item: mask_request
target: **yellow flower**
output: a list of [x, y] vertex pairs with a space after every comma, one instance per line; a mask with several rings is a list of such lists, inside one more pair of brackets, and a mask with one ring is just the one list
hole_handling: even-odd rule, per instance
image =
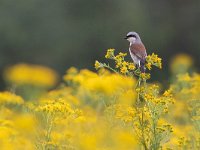
[[78, 72], [78, 70], [74, 67], [70, 67], [66, 72], [66, 73], [71, 74], [77, 74]]
[[65, 81], [69, 81], [73, 80], [74, 77], [77, 73], [78, 75], [78, 70], [74, 67], [69, 68], [66, 72], [66, 73], [63, 78]]
[[122, 104], [129, 104], [130, 105], [135, 104], [135, 102], [137, 95], [135, 91], [131, 89], [125, 91], [121, 94], [120, 95], [118, 99], [119, 103]]
[[21, 97], [16, 95], [13, 93], [6, 91], [4, 92], [0, 92], [0, 103], [1, 105], [5, 104], [9, 104], [20, 105], [24, 103], [24, 101]]
[[170, 90], [166, 90], [163, 94], [163, 96], [167, 97], [171, 97], [172, 95], [172, 91]]
[[108, 49], [106, 54], [105, 57], [105, 58], [109, 59], [113, 59], [114, 57], [114, 50], [116, 49]]
[[128, 53], [124, 53], [120, 52], [116, 57], [120, 57], [124, 58], [127, 54]]
[[128, 71], [127, 67], [124, 66], [120, 68], [120, 72], [123, 74], [126, 74]]
[[[87, 70], [88, 71], [86, 72], [90, 72], [90, 75], [85, 77], [84, 72], [87, 71], [82, 69], [78, 75], [74, 77], [74, 81], [78, 83], [79, 84], [81, 89], [85, 91], [86, 94], [87, 92], [86, 91], [101, 93], [107, 95], [114, 95], [112, 94], [117, 93], [120, 91], [130, 89], [134, 86], [135, 82], [136, 82], [135, 79], [122, 76], [123, 75], [115, 74], [109, 74], [106, 72], [103, 74], [99, 75], [93, 72]], [[94, 94], [91, 96], [95, 97], [96, 95]]]
[[132, 133], [126, 130], [122, 129], [120, 130], [114, 131], [114, 133], [112, 133], [113, 140], [114, 144], [114, 147], [108, 150], [116, 149], [114, 150], [130, 150], [131, 148], [137, 150], [135, 149], [139, 149], [139, 147], [137, 147], [137, 137]]
[[122, 66], [126, 67], [127, 65], [128, 67], [128, 62], [124, 61], [122, 62]]
[[150, 74], [148, 73], [142, 73], [141, 72], [140, 77], [144, 80], [150, 79]]
[[35, 109], [36, 112], [43, 112], [53, 114], [55, 113], [66, 114], [70, 115], [74, 113], [73, 109], [71, 108], [69, 104], [62, 99], [54, 100], [48, 99], [44, 99], [43, 101], [42, 99], [40, 103], [42, 103], [37, 107]]
[[147, 86], [146, 92], [144, 94], [144, 99], [148, 102], [154, 104], [154, 107], [158, 106], [163, 109], [160, 111], [163, 111], [165, 113], [169, 112], [168, 111], [168, 106], [169, 104], [173, 104], [174, 102], [174, 100], [171, 93], [171, 90], [166, 90], [163, 94], [159, 96], [159, 87], [156, 85], [152, 85], [148, 87]]
[[116, 68], [120, 68], [119, 67], [128, 65], [128, 62], [124, 61], [124, 57], [128, 54], [124, 53], [121, 53], [121, 51], [119, 54], [114, 57], [115, 62], [116, 64]]
[[146, 59], [147, 63], [146, 67], [150, 70], [151, 67], [149, 66], [154, 65], [161, 69], [162, 68], [162, 64], [161, 60], [163, 59], [159, 58], [157, 54], [152, 53], [152, 54], [147, 56]]
[[116, 119], [120, 119], [122, 121], [126, 123], [132, 122], [133, 121], [135, 116], [136, 116], [136, 112], [134, 108], [135, 107], [132, 107], [128, 105], [116, 104], [116, 105], [109, 107], [108, 107], [106, 111], [108, 112], [110, 111], [114, 111], [115, 113], [115, 117]]
[[18, 115], [15, 117], [14, 118], [14, 122], [15, 128], [16, 128], [21, 132], [26, 135], [32, 136], [34, 136], [30, 134], [34, 134], [34, 133], [36, 129], [35, 126], [36, 128], [36, 119], [33, 115], [27, 114], [23, 114], [25, 115]]
[[179, 54], [173, 57], [171, 62], [170, 64], [170, 68], [172, 72], [172, 73], [176, 74], [181, 73], [186, 73], [193, 64], [194, 63], [192, 58], [190, 58], [192, 57], [186, 54], [181, 54], [183, 53]]
[[134, 70], [136, 68], [134, 64], [133, 63], [129, 63], [128, 66], [129, 71], [130, 70]]
[[18, 64], [16, 65], [15, 65], [6, 69], [4, 73], [4, 78], [5, 78], [7, 82], [14, 84], [21, 85], [32, 85], [42, 87], [51, 87], [55, 85], [57, 81], [58, 76], [56, 72], [53, 70], [49, 68], [42, 66], [36, 65], [22, 64]]
[[120, 68], [122, 64], [122, 60], [119, 60], [119, 59], [115, 61], [116, 65], [115, 68]]
[[100, 62], [96, 60], [95, 63], [95, 68], [96, 70], [102, 67], [101, 63]]
[[177, 75], [177, 78], [179, 82], [188, 82], [192, 81], [192, 79], [189, 75], [188, 73], [184, 73], [186, 74], [181, 74]]
[[147, 63], [146, 66], [150, 71], [152, 68], [151, 64], [152, 65], [151, 63]]
[[124, 59], [124, 57], [128, 54], [126, 53], [122, 53], [120, 52], [119, 54], [115, 56], [115, 61], [120, 61], [118, 62], [122, 61], [123, 63]]

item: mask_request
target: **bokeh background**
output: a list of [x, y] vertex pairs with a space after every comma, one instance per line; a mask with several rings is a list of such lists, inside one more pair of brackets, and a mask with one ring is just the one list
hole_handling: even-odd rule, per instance
[[[127, 32], [132, 31], [137, 31], [140, 35], [149, 53], [156, 52], [163, 60], [164, 65], [162, 71], [154, 70], [152, 78], [158, 80], [167, 81], [169, 73], [169, 63], [171, 58], [178, 53], [185, 53], [191, 55], [195, 62], [195, 67], [197, 71], [200, 66], [200, 1], [198, 0], [169, 0], [165, 1], [157, 0], [153, 1], [129, 0], [109, 0], [105, 1], [99, 0], [38, 0], [20, 0], [16, 1], [12, 0], [0, 0], [0, 16], [1, 20], [0, 27], [0, 74], [7, 67], [14, 64], [22, 62], [29, 63], [46, 65], [56, 70], [62, 75], [70, 66], [74, 66], [78, 68], [85, 68], [94, 69], [93, 65], [95, 60], [103, 61], [105, 52], [109, 48], [115, 48], [117, 51], [128, 52], [128, 42], [123, 39]], [[4, 88], [4, 84], [2, 76], [0, 76], [0, 88]]]

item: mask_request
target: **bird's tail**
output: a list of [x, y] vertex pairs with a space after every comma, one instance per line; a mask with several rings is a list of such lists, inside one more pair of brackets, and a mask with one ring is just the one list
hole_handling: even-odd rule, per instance
[[141, 61], [140, 64], [140, 69], [141, 73], [145, 73], [146, 68], [145, 67], [145, 61]]

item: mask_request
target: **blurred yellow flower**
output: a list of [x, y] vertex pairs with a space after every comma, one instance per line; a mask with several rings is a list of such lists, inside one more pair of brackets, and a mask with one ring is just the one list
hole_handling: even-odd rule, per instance
[[131, 105], [135, 104], [135, 101], [137, 96], [136, 92], [132, 89], [130, 89], [125, 91], [119, 96], [118, 100], [120, 104], [126, 104], [131, 106]]
[[61, 88], [55, 89], [50, 91], [41, 97], [41, 99], [63, 99], [68, 103], [71, 105], [80, 105], [81, 101], [77, 98], [79, 97], [77, 97], [72, 94], [73, 92], [73, 90], [69, 87], [63, 87]]
[[127, 130], [116, 130], [116, 131], [112, 133], [113, 143], [114, 141], [114, 146], [113, 146], [115, 150], [128, 150], [137, 149], [139, 148], [138, 145], [137, 137], [131, 132], [130, 132]]
[[107, 95], [112, 95], [121, 91], [125, 91], [125, 90], [133, 88], [136, 82], [134, 79], [126, 77], [121, 76], [121, 75], [112, 74], [108, 76], [98, 76], [91, 78], [86, 79], [81, 82], [82, 87], [90, 91], [103, 93]]
[[192, 58], [190, 58], [192, 57], [186, 54], [180, 53], [182, 54], [178, 54], [172, 58], [170, 65], [170, 70], [171, 68], [172, 73], [176, 74], [181, 73], [186, 73], [190, 68], [191, 66], [192, 68], [193, 63], [194, 63]]
[[6, 91], [4, 92], [0, 92], [0, 105], [8, 104], [19, 105], [20, 105], [24, 103], [24, 101], [21, 97], [16, 95], [13, 93]]
[[[136, 110], [132, 107], [127, 105], [123, 105], [117, 104], [119, 105], [114, 105], [115, 116], [116, 118], [121, 120], [125, 122], [126, 123], [133, 122], [135, 118], [136, 114]], [[111, 106], [110, 108], [112, 108]]]
[[184, 73], [186, 74], [181, 74], [177, 75], [177, 81], [180, 82], [188, 82], [192, 81], [192, 79], [188, 73]]
[[[101, 93], [107, 95], [113, 95], [114, 93], [118, 93], [119, 91], [123, 91], [127, 89], [131, 89], [136, 83], [135, 79], [134, 78], [126, 77], [121, 76], [123, 75], [115, 74], [110, 74], [106, 72], [102, 74], [98, 75], [98, 74], [88, 70], [84, 69], [82, 70], [72, 78], [72, 81], [78, 84], [79, 84], [80, 88], [83, 88], [84, 90], [88, 90], [88, 91]], [[68, 76], [67, 74], [64, 76]]]
[[43, 66], [26, 64], [17, 64], [15, 65], [10, 67], [5, 70], [4, 75], [5, 80], [10, 83], [20, 85], [32, 85], [42, 87], [51, 87], [55, 85], [57, 81], [58, 77], [57, 73], [53, 70], [49, 68]]
[[24, 115], [20, 115], [14, 116], [14, 118], [13, 119], [15, 128], [22, 133], [29, 136], [29, 137], [34, 136], [34, 135], [36, 132], [36, 126], [37, 124], [36, 119], [33, 115], [29, 114], [22, 114]]
[[69, 68], [66, 72], [66, 76], [65, 74], [63, 78], [65, 81], [71, 81], [73, 78], [78, 72], [78, 70], [74, 67]]

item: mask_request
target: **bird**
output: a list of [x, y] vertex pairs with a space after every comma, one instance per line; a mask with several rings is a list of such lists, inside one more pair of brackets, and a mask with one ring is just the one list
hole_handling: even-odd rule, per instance
[[145, 46], [144, 45], [138, 33], [134, 32], [128, 32], [125, 38], [127, 40], [130, 42], [129, 51], [132, 59], [135, 65], [139, 67], [137, 68], [140, 68], [141, 73], [145, 73], [145, 63], [147, 55]]

